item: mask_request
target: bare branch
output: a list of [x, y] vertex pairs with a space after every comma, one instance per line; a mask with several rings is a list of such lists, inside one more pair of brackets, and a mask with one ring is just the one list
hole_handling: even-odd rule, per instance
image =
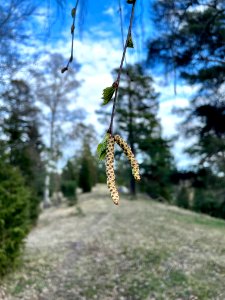
[[204, 60], [205, 61], [218, 63], [223, 64], [225, 64], [225, 61], [223, 60], [213, 58], [207, 57], [200, 55], [199, 61], [200, 60]]
[[75, 6], [72, 10], [71, 13], [73, 20], [71, 28], [71, 34], [72, 38], [71, 45], [71, 54], [67, 64], [66, 67], [64, 67], [61, 71], [61, 73], [63, 73], [68, 70], [68, 68], [70, 64], [70, 62], [71, 64], [73, 60], [74, 44], [74, 39], [75, 23], [77, 13], [77, 9], [79, 2], [79, 0], [76, 0], [76, 2]]
[[114, 85], [116, 88], [115, 94], [113, 102], [113, 106], [111, 115], [111, 119], [109, 128], [107, 132], [111, 134], [112, 134], [113, 128], [113, 123], [115, 112], [116, 103], [118, 92], [118, 91], [120, 80], [122, 70], [128, 44], [129, 39], [131, 35], [132, 26], [134, 17], [135, 7], [136, 1], [133, 1], [131, 14], [130, 18], [130, 22], [127, 35], [126, 41], [124, 47], [121, 61], [119, 69], [117, 78], [114, 84]]

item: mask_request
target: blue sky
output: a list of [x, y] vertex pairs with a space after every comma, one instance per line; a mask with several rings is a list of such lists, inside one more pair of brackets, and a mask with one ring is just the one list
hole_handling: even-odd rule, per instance
[[[78, 18], [76, 22], [76, 36], [81, 39], [85, 33], [90, 34], [96, 39], [100, 39], [103, 37], [99, 33], [100, 29], [110, 36], [119, 37], [121, 33], [120, 26], [120, 20], [118, 11], [119, 5], [119, 0], [115, 1], [105, 0], [91, 1], [93, 0], [79, 0]], [[48, 41], [54, 45], [58, 40], [66, 39], [66, 31], [69, 35], [69, 30], [71, 23], [71, 9], [75, 6], [76, 0], [65, 1], [67, 2], [62, 11], [53, 0], [48, 0], [48, 2], [42, 6], [40, 11], [42, 15], [46, 17], [45, 25], [46, 31], [48, 34]], [[136, 5], [135, 18], [134, 35], [140, 33], [140, 27], [149, 16], [148, 12], [150, 7], [148, 0], [138, 0]], [[121, 0], [121, 3], [123, 11], [124, 26], [128, 25], [129, 13], [131, 9], [131, 5], [126, 4], [126, 0]], [[144, 30], [144, 34], [150, 31], [149, 20], [148, 21], [148, 26], [145, 26]], [[43, 30], [40, 31], [44, 34]]]
[[[84, 8], [78, 12], [79, 17], [76, 23], [74, 55], [75, 59], [80, 63], [81, 67], [77, 77], [79, 80], [83, 81], [74, 108], [85, 108], [88, 114], [86, 122], [95, 125], [101, 136], [109, 124], [100, 124], [94, 110], [99, 108], [101, 102], [102, 90], [107, 86], [111, 85], [114, 80], [111, 75], [111, 71], [119, 66], [122, 53], [122, 46], [120, 30], [120, 21], [118, 9], [118, 1], [101, 0], [97, 1], [87, 0], [80, 0]], [[75, 1], [68, 1], [63, 11], [57, 9], [53, 0], [49, 1], [49, 5], [44, 5], [40, 7], [40, 14], [37, 20], [39, 24], [39, 36], [43, 38], [37, 42], [39, 49], [45, 50], [53, 53], [58, 52], [65, 56], [65, 61], [69, 58], [71, 42], [70, 27], [72, 22], [71, 13]], [[161, 93], [159, 115], [163, 128], [163, 136], [170, 137], [179, 131], [178, 125], [181, 119], [170, 113], [174, 106], [184, 107], [188, 105], [188, 98], [194, 91], [194, 89], [185, 85], [178, 84], [177, 89], [177, 95], [174, 94], [173, 81], [165, 83], [164, 76], [153, 76], [155, 81], [155, 89]], [[146, 0], [137, 0], [137, 4], [135, 25], [133, 34], [135, 49], [129, 49], [126, 57], [128, 63], [134, 63], [146, 57], [146, 45], [144, 42], [152, 32], [152, 26], [150, 22], [149, 5], [150, 1]], [[178, 166], [182, 168], [188, 166], [190, 161], [182, 152], [184, 145], [187, 146], [187, 142], [181, 136], [177, 141], [173, 150]], [[123, 16], [126, 21], [131, 5], [126, 4], [126, 0], [121, 0], [123, 7]], [[128, 24], [124, 21], [124, 34], [126, 34]], [[141, 25], [144, 25], [144, 32], [141, 31]]]

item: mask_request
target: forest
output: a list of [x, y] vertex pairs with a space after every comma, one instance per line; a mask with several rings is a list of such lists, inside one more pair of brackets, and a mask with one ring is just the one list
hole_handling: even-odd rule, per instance
[[[223, 0], [138, 0], [100, 1], [96, 4], [84, 0], [70, 1], [58, 0], [50, 1], [11, 0], [0, 3], [0, 249], [0, 299], [157, 299], [225, 299], [223, 280], [225, 267], [224, 262], [225, 196], [225, 4]], [[69, 255], [64, 257], [63, 249], [67, 252], [72, 249], [77, 265]], [[52, 283], [56, 290], [46, 283], [50, 273], [55, 278]], [[61, 290], [57, 274], [61, 270], [64, 275]], [[48, 236], [52, 238], [52, 245], [47, 244]], [[117, 251], [124, 259], [117, 260]], [[198, 262], [200, 269], [193, 269]]]

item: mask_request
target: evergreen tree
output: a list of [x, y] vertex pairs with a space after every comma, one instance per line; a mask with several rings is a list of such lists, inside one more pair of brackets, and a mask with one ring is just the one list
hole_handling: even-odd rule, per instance
[[225, 15], [224, 13], [225, 5], [224, 1], [206, 0], [207, 1], [173, 0], [169, 1], [163, 0], [154, 2], [154, 21], [158, 30], [154, 32], [155, 34], [154, 38], [150, 40], [149, 46], [148, 61], [151, 66], [157, 65], [163, 63], [167, 71], [173, 73], [175, 68], [177, 74], [192, 84], [199, 83], [202, 95], [213, 95], [213, 91], [223, 84], [224, 79], [224, 57], [225, 59], [224, 48], [225, 36], [224, 31]]
[[2, 132], [6, 137], [5, 148], [10, 164], [19, 168], [25, 179], [26, 183], [32, 190], [32, 195], [30, 209], [30, 216], [33, 221], [37, 219], [39, 208], [39, 201], [43, 191], [42, 186], [43, 188], [43, 166], [41, 158], [41, 154], [43, 147], [39, 133], [38, 122], [38, 111], [34, 104], [34, 100], [29, 87], [24, 81], [18, 80], [12, 80], [9, 89], [1, 95], [2, 105], [0, 109], [2, 125]]
[[189, 208], [190, 204], [189, 203], [189, 193], [187, 187], [183, 186], [182, 186], [177, 196], [176, 201], [176, 205], [178, 206], [186, 209]]
[[[187, 138], [197, 136], [197, 142], [186, 151], [194, 157], [198, 157], [200, 161], [199, 166], [201, 168], [207, 165], [214, 174], [221, 174], [219, 180], [225, 187], [225, 137], [224, 114], [225, 110], [224, 97], [225, 53], [224, 51], [225, 37], [224, 25], [225, 23], [225, 5], [224, 1], [217, 1], [211, 0], [203, 1], [175, 0], [169, 1], [164, 0], [160, 1], [155, 1], [154, 9], [155, 23], [158, 27], [157, 37], [152, 38], [149, 44], [148, 62], [150, 66], [164, 66], [166, 71], [172, 76], [184, 80], [191, 85], [195, 85], [199, 88], [191, 101], [188, 109], [177, 111], [186, 118], [182, 125], [183, 131]], [[224, 192], [221, 191], [221, 187], [216, 191], [218, 184], [213, 185], [208, 185], [207, 188], [214, 189], [215, 201], [223, 202]], [[216, 197], [220, 194], [220, 200]]]
[[0, 162], [0, 276], [6, 273], [14, 266], [17, 259], [21, 251], [21, 247], [23, 246], [23, 242], [28, 232], [30, 225], [30, 197], [31, 197], [29, 189], [25, 187], [24, 181], [18, 170], [10, 165], [6, 162], [1, 159]]
[[96, 180], [97, 182], [95, 183], [105, 183], [107, 179], [106, 180], [105, 165], [104, 161], [99, 161], [96, 163], [97, 167], [96, 165], [97, 171], [96, 169], [97, 176], [97, 180]]
[[[158, 109], [158, 95], [152, 87], [153, 81], [151, 77], [146, 75], [141, 65], [137, 64], [133, 66], [129, 65], [122, 71], [116, 110], [115, 116], [116, 122], [115, 121], [116, 130], [127, 142], [138, 159], [141, 163], [140, 164], [142, 179], [140, 183], [142, 190], [146, 191], [154, 198], [161, 196], [170, 199], [169, 185], [170, 185], [168, 176], [171, 171], [172, 165], [172, 159], [167, 141], [162, 138], [161, 133], [161, 128], [159, 120], [157, 117]], [[123, 179], [118, 178], [119, 182], [127, 182], [128, 176], [123, 175], [129, 173], [129, 178], [130, 194], [136, 195], [136, 184], [134, 179], [130, 170], [129, 164], [122, 154], [120, 158], [123, 162], [123, 166], [127, 166], [126, 170], [120, 167], [118, 169], [118, 175], [122, 175]]]
[[91, 182], [92, 181], [91, 176], [89, 165], [89, 161], [87, 157], [83, 156], [81, 162], [81, 166], [79, 176], [79, 185], [82, 189], [83, 193], [90, 192], [91, 192], [92, 185]]
[[163, 201], [172, 201], [173, 185], [171, 180], [171, 176], [175, 169], [173, 157], [170, 150], [170, 141], [168, 141], [159, 136], [158, 138], [152, 138], [147, 135], [145, 140], [140, 145], [140, 149], [144, 154], [144, 159], [142, 165], [144, 176], [142, 183], [142, 187], [151, 197], [156, 198]]
[[186, 120], [183, 125], [186, 136], [198, 135], [198, 141], [194, 147], [190, 150], [190, 154], [202, 156], [202, 163], [207, 162], [217, 168], [217, 172], [224, 172], [224, 138], [225, 134], [224, 119], [224, 113], [225, 109], [224, 100], [224, 94], [225, 56], [224, 52], [225, 36], [224, 28], [225, 20], [225, 3], [221, 1], [208, 0], [203, 3], [198, 1], [186, 1], [176, 0], [168, 1], [164, 0], [159, 2], [155, 2], [154, 9], [155, 21], [158, 26], [158, 36], [150, 41], [149, 45], [148, 62], [150, 66], [155, 66], [164, 65], [167, 71], [173, 76], [178, 76], [192, 85], [197, 84], [199, 88], [194, 98], [192, 99], [190, 108], [184, 111], [181, 111], [182, 115], [186, 115]]
[[61, 189], [63, 193], [63, 194], [68, 200], [70, 205], [76, 204], [77, 200], [76, 191], [78, 177], [77, 175], [77, 171], [75, 165], [72, 161], [73, 160], [68, 160], [67, 164], [66, 165], [63, 169], [63, 171], [61, 177]]
[[96, 168], [95, 159], [92, 154], [91, 151], [90, 146], [87, 139], [84, 139], [83, 143], [82, 152], [80, 159], [79, 181], [79, 186], [85, 194], [85, 192], [90, 192], [92, 188], [96, 183], [97, 174], [96, 173]]
[[64, 168], [63, 169], [62, 175], [62, 179], [67, 180], [72, 180], [77, 181], [77, 172], [74, 161], [72, 160], [68, 160]]

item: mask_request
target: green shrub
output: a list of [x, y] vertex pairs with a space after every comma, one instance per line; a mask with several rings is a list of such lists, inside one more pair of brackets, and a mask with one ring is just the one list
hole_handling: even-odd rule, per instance
[[17, 170], [8, 165], [4, 165], [4, 164], [0, 162], [0, 276], [4, 275], [11, 268], [14, 266], [20, 253], [21, 249], [23, 245], [23, 241], [29, 230], [30, 224], [30, 206], [30, 195], [29, 190], [25, 187], [23, 179]]
[[92, 178], [90, 162], [89, 158], [85, 157], [82, 157], [81, 166], [79, 176], [79, 187], [82, 189], [83, 193], [90, 192], [91, 192], [92, 186]]
[[193, 208], [195, 211], [203, 213], [208, 214], [215, 217], [224, 218], [224, 202], [221, 202], [212, 192], [210, 193], [209, 191], [205, 191], [202, 189], [196, 189], [195, 192], [193, 207]]
[[189, 208], [189, 196], [188, 189], [186, 187], [182, 187], [179, 192], [177, 196], [176, 203], [177, 206], [181, 207], [186, 209]]
[[35, 226], [37, 222], [39, 214], [40, 214], [40, 201], [41, 203], [40, 197], [37, 196], [32, 190], [30, 195], [29, 212], [29, 216], [31, 224], [31, 225]]
[[69, 205], [75, 205], [77, 203], [76, 188], [76, 182], [73, 180], [63, 180], [61, 184], [61, 190], [64, 196], [65, 197], [67, 198]]

